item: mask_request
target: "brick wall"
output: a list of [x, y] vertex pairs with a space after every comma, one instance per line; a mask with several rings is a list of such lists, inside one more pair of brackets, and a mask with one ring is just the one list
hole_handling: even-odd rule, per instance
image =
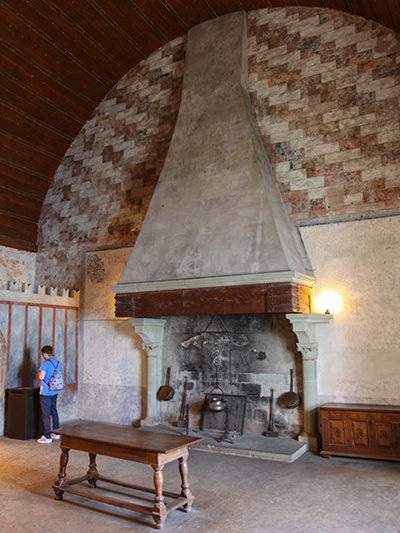
[[[400, 40], [398, 35], [376, 24], [351, 15], [332, 10], [315, 8], [260, 9], [249, 13], [249, 87], [258, 123], [288, 214], [299, 225], [319, 222], [400, 213], [400, 132], [399, 109], [400, 87]], [[165, 158], [179, 106], [184, 62], [184, 38], [175, 40], [153, 54], [120, 80], [95, 111], [69, 149], [57, 171], [43, 207], [39, 231], [39, 250], [37, 256], [37, 278], [40, 283], [80, 288], [82, 254], [85, 250], [130, 245], [134, 244]]]

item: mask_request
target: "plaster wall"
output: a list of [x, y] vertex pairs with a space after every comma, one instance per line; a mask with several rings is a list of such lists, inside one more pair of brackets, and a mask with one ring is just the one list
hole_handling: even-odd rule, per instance
[[79, 418], [128, 425], [133, 423], [140, 418], [141, 410], [142, 386], [146, 383], [145, 374], [145, 357], [141, 349], [141, 339], [135, 335], [133, 327], [128, 320], [114, 318], [114, 294], [109, 287], [117, 280], [131, 252], [131, 247], [116, 250], [105, 250], [87, 253], [85, 264], [85, 280], [83, 294], [81, 300], [81, 331], [83, 358], [81, 365], [81, 377], [79, 387]]
[[318, 360], [318, 385], [319, 403], [330, 401], [400, 404], [400, 343], [398, 318], [400, 310], [400, 216], [383, 218], [312, 226], [301, 228], [302, 237], [316, 273], [317, 281], [314, 288], [315, 299], [326, 290], [333, 290], [342, 296], [343, 308], [325, 328], [320, 340], [320, 354]]
[[35, 278], [35, 273], [36, 253], [32, 252], [22, 251], [4, 246], [0, 246], [0, 280], [5, 282], [8, 281], [20, 283], [33, 283]]

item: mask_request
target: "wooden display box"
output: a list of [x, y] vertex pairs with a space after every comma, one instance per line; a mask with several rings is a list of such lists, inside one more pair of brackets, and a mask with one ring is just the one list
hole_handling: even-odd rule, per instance
[[322, 405], [319, 409], [322, 444], [321, 456], [328, 457], [333, 455], [377, 459], [400, 460], [400, 406], [356, 404], [331, 403]]

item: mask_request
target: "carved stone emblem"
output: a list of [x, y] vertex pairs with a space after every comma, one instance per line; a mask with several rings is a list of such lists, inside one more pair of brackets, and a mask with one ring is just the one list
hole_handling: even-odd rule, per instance
[[105, 266], [103, 261], [97, 254], [93, 254], [93, 255], [89, 257], [87, 264], [87, 274], [89, 278], [92, 283], [100, 283], [104, 281], [105, 277]]

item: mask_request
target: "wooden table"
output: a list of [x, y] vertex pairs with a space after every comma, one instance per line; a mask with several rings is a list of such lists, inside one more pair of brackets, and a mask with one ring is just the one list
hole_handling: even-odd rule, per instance
[[[52, 485], [58, 500], [62, 500], [64, 492], [71, 493], [109, 504], [153, 515], [156, 529], [162, 529], [168, 513], [179, 508], [189, 512], [194, 499], [189, 487], [187, 458], [189, 453], [188, 447], [204, 439], [139, 429], [89, 422], [68, 427], [59, 431], [61, 435], [61, 446], [60, 468], [57, 481]], [[141, 486], [125, 483], [100, 475], [97, 469], [96, 460], [96, 455], [103, 455], [151, 465], [153, 472], [154, 489], [145, 488]], [[97, 486], [97, 481], [102, 481], [130, 489], [154, 494], [154, 500], [148, 505], [135, 503], [131, 500], [107, 496], [94, 490]], [[89, 468], [87, 474], [71, 480], [66, 480], [66, 470], [70, 449], [83, 451], [89, 453]], [[181, 479], [181, 493], [163, 492], [163, 466], [178, 459]], [[89, 490], [82, 484], [80, 488], [73, 486], [88, 481]], [[172, 500], [167, 507], [164, 496]]]

